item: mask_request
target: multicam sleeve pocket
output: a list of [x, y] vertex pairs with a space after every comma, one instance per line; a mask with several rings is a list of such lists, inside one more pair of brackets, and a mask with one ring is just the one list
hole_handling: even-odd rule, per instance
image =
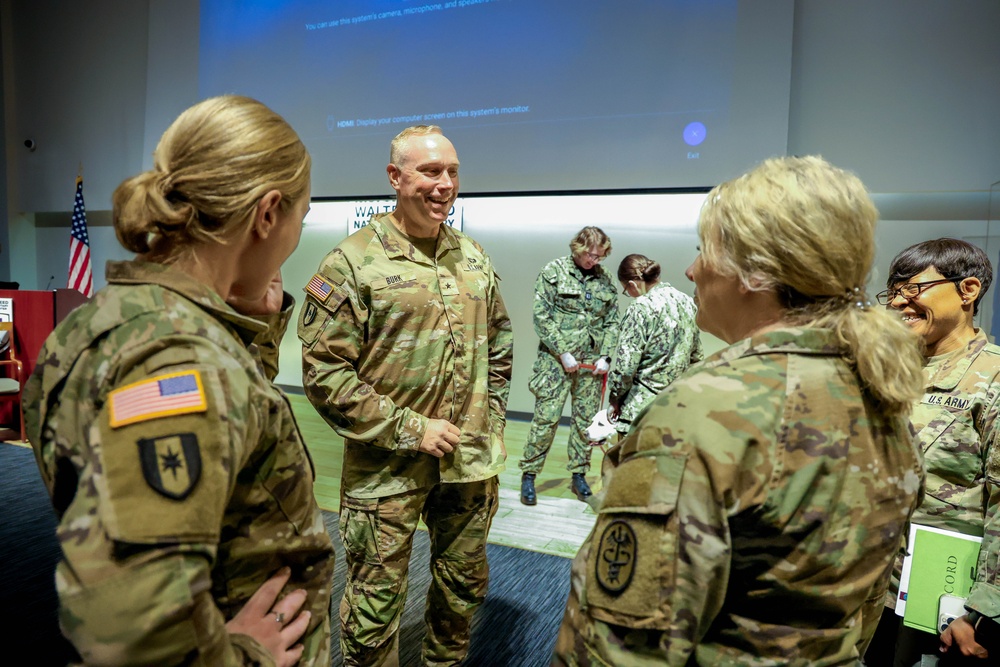
[[668, 452], [632, 456], [614, 470], [601, 506], [592, 539], [587, 566], [586, 597], [591, 616], [603, 621], [637, 629], [667, 629], [670, 617], [667, 605], [675, 585], [679, 522], [676, 513], [680, 486], [687, 460], [687, 454]]

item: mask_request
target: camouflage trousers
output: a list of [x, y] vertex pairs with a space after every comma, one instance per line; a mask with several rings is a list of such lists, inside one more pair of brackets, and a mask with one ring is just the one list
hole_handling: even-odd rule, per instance
[[[541, 352], [536, 360], [528, 388], [536, 398], [533, 416], [522, 459], [519, 464], [522, 471], [535, 474], [542, 470], [548, 452], [553, 442], [567, 397], [571, 397], [571, 431], [568, 444], [568, 470], [572, 473], [585, 473], [589, 470], [592, 450], [585, 432], [600, 406], [604, 376], [594, 376], [590, 370], [580, 369], [573, 373], [566, 373], [558, 359], [547, 353]], [[592, 360], [577, 360], [583, 363], [592, 363]]]
[[422, 646], [423, 665], [458, 665], [468, 652], [471, 622], [474, 611], [485, 599], [490, 574], [486, 557], [486, 538], [498, 505], [498, 478], [494, 477], [479, 482], [442, 484], [382, 498], [360, 499], [341, 494], [340, 532], [347, 562], [347, 580], [340, 608], [341, 631], [340, 642], [345, 666], [398, 666], [398, 631], [408, 588], [408, 571], [413, 535], [421, 517], [426, 525], [430, 541], [430, 568], [432, 577], [425, 609], [426, 634]]

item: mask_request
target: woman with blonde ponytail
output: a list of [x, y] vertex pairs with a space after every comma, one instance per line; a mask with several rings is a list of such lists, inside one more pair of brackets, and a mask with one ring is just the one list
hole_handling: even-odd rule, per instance
[[262, 104], [246, 97], [225, 96], [208, 99], [183, 112], [164, 134], [155, 152], [154, 169], [124, 181], [113, 194], [113, 217], [118, 239], [137, 258], [107, 264], [107, 286], [62, 322], [48, 338], [25, 390], [27, 431], [59, 520], [57, 532], [63, 552], [56, 576], [62, 630], [87, 665], [329, 665], [333, 548], [314, 497], [312, 466], [286, 397], [271, 383], [277, 371], [277, 348], [295, 302], [283, 291], [279, 269], [297, 245], [310, 197], [310, 156], [288, 122]]
[[874, 631], [881, 600], [904, 527], [915, 506], [923, 477], [920, 455], [911, 441], [907, 421], [910, 406], [921, 390], [921, 356], [918, 342], [900, 321], [871, 303], [864, 289], [874, 256], [875, 208], [858, 178], [815, 157], [769, 159], [743, 176], [716, 187], [707, 198], [699, 220], [700, 253], [686, 274], [695, 284], [698, 326], [730, 344], [669, 385], [638, 418], [628, 436], [608, 453], [611, 470], [599, 505], [596, 527], [574, 560], [570, 596], [552, 662], [557, 665], [856, 665]]

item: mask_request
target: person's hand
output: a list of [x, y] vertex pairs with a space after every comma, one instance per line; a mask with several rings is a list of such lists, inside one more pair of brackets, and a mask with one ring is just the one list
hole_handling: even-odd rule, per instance
[[304, 646], [298, 643], [307, 629], [311, 616], [310, 611], [300, 611], [307, 597], [306, 591], [299, 589], [278, 600], [278, 596], [290, 577], [290, 570], [286, 567], [266, 581], [253, 595], [233, 619], [226, 623], [227, 631], [232, 634], [240, 634], [252, 637], [274, 658], [278, 667], [291, 667], [297, 663], [303, 654]]
[[461, 432], [458, 427], [445, 420], [437, 419], [429, 419], [423, 438], [419, 446], [418, 451], [440, 458], [453, 451], [454, 447], [458, 445]]
[[610, 366], [609, 362], [604, 356], [598, 360], [592, 373], [594, 376], [600, 375], [604, 375], [608, 373]]
[[613, 401], [609, 400], [609, 405], [607, 409], [607, 416], [610, 423], [614, 423], [617, 422], [620, 415], [620, 406], [617, 401]]
[[564, 368], [567, 373], [575, 373], [580, 366], [572, 354], [567, 352], [560, 355], [560, 360]]
[[964, 656], [985, 659], [989, 656], [988, 651], [975, 640], [975, 629], [966, 615], [955, 619], [940, 636], [940, 652], [947, 653], [954, 647]]
[[283, 304], [284, 294], [280, 270], [272, 279], [263, 297], [251, 301], [237, 294], [231, 293], [226, 300], [232, 308], [243, 315], [254, 316], [270, 315], [280, 312]]

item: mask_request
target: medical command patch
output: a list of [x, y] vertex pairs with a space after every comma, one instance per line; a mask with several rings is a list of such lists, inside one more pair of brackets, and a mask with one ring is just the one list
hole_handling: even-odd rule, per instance
[[162, 417], [207, 411], [207, 404], [200, 374], [196, 369], [162, 375], [126, 386], [111, 392], [108, 397], [110, 416], [110, 427], [115, 428]]
[[326, 302], [335, 287], [321, 275], [317, 273], [312, 278], [306, 286], [304, 290], [322, 303]]
[[200, 476], [201, 468], [200, 451], [196, 435], [192, 433], [180, 433], [152, 439], [140, 439], [137, 443], [143, 474], [149, 486], [166, 497], [177, 500], [183, 500], [193, 490]]
[[610, 594], [619, 594], [627, 588], [635, 571], [635, 563], [637, 548], [636, 534], [630, 525], [624, 520], [614, 520], [606, 527], [601, 536], [596, 561], [596, 579], [600, 586]]

